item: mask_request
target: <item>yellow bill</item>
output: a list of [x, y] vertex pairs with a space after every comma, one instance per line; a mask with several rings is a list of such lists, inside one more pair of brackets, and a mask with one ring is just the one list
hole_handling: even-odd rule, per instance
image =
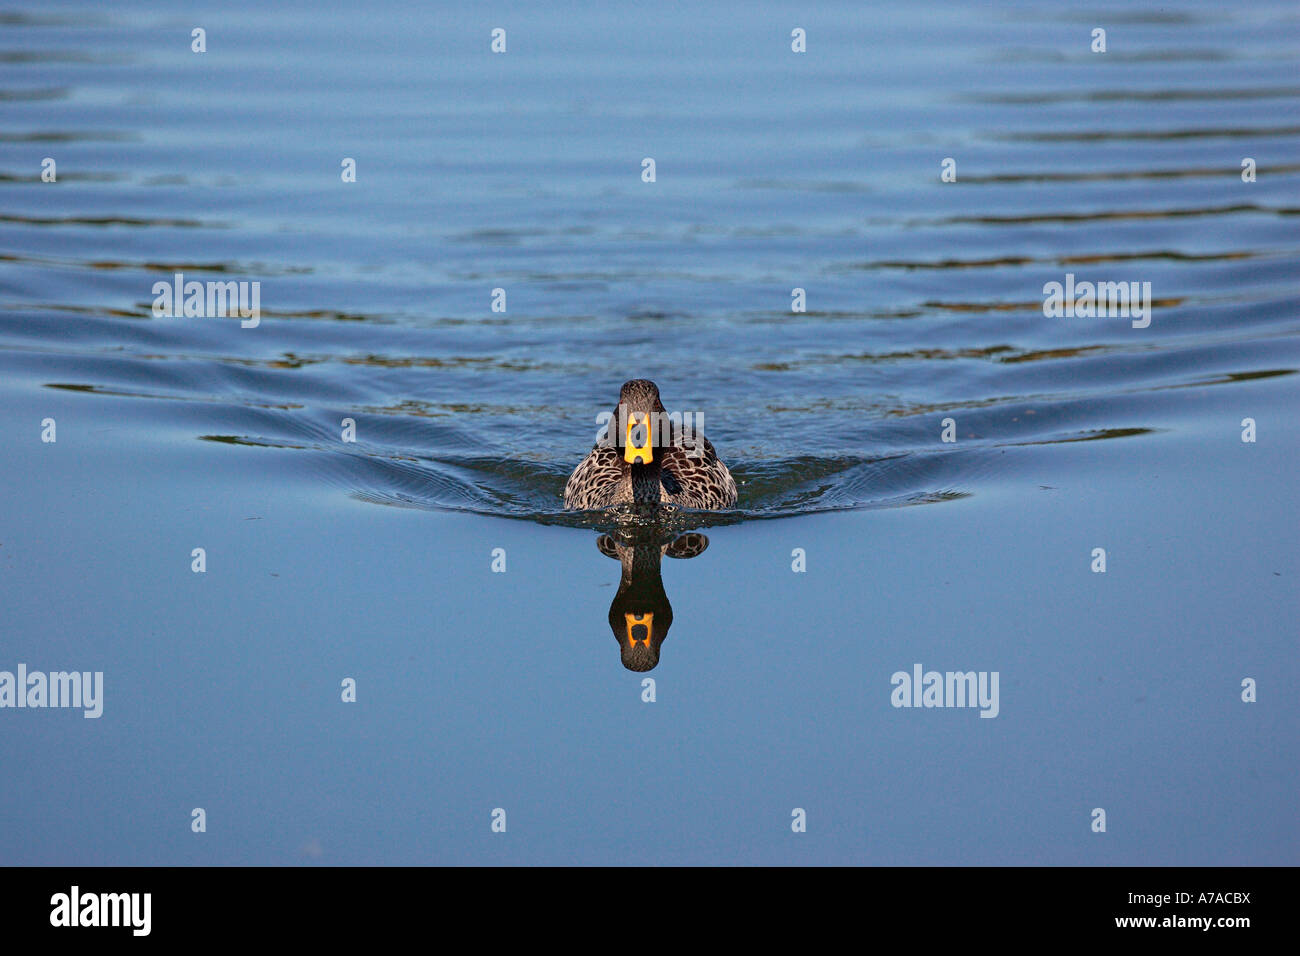
[[642, 642], [648, 649], [652, 630], [654, 615], [652, 611], [640, 615], [629, 613], [624, 614], [628, 645], [633, 647]]
[[624, 446], [624, 460], [629, 463], [637, 463], [648, 464], [653, 461], [651, 442], [649, 415], [643, 412], [633, 412], [628, 415]]

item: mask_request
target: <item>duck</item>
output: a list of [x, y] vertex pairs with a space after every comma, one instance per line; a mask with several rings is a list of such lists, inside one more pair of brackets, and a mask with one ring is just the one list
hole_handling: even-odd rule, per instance
[[[702, 510], [719, 510], [733, 507], [738, 500], [737, 484], [725, 464], [720, 460], [711, 442], [696, 428], [686, 428], [685, 416], [668, 417], [656, 384], [643, 378], [625, 382], [606, 432], [570, 476], [564, 490], [564, 507], [574, 510], [599, 510], [621, 505], [652, 507], [667, 504]], [[691, 425], [699, 420], [691, 416]]]

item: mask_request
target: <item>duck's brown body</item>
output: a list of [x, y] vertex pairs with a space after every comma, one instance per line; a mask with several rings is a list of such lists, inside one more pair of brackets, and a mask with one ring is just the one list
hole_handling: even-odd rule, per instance
[[662, 429], [653, 448], [647, 448], [650, 462], [627, 460], [638, 456], [627, 451], [622, 435], [614, 427], [631, 416], [665, 413], [656, 385], [646, 380], [635, 380], [624, 383], [609, 431], [619, 439], [597, 444], [570, 476], [564, 492], [565, 507], [573, 509], [600, 509], [623, 504], [673, 504], [689, 508], [717, 510], [734, 506], [737, 500], [737, 487], [726, 466], [720, 461], [712, 445], [703, 435], [683, 436], [679, 429]]

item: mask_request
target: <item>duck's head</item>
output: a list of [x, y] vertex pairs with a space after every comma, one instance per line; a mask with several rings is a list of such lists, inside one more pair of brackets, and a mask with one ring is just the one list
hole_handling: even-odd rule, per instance
[[661, 401], [658, 389], [654, 382], [642, 378], [623, 383], [618, 407], [615, 411], [614, 423], [617, 444], [621, 451], [624, 463], [647, 465], [657, 464], [657, 448], [669, 443], [670, 436], [659, 434], [660, 414], [666, 411]]

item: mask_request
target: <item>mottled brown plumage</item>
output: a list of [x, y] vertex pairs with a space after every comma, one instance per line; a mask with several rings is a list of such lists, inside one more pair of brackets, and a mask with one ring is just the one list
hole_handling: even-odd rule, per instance
[[720, 461], [712, 444], [701, 433], [686, 437], [679, 427], [661, 429], [655, 436], [652, 459], [648, 464], [625, 461], [624, 438], [619, 429], [621, 407], [625, 414], [665, 413], [657, 386], [648, 380], [632, 380], [623, 385], [610, 427], [610, 441], [598, 443], [570, 476], [564, 491], [565, 508], [588, 510], [627, 504], [672, 504], [690, 508], [714, 510], [733, 507], [737, 500], [737, 485], [725, 465]]

